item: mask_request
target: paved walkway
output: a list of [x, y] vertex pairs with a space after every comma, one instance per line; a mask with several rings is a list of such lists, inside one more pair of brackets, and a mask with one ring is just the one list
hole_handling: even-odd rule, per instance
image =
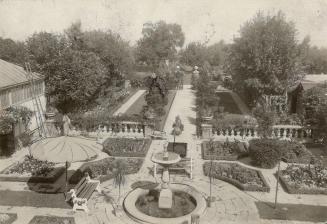
[[127, 100], [127, 102], [126, 102], [118, 109], [112, 114], [115, 116], [116, 116], [120, 114], [124, 114], [137, 99], [141, 96], [142, 96], [142, 94], [147, 90], [138, 90], [134, 95]]
[[[207, 208], [200, 221], [200, 224], [233, 223], [306, 223], [304, 222], [298, 222], [260, 219], [255, 204], [256, 201], [274, 202], [274, 189], [276, 184], [276, 180], [273, 176], [274, 169], [267, 170], [261, 169], [271, 188], [271, 193], [249, 192], [245, 192], [238, 189], [232, 185], [219, 180], [213, 180], [212, 194], [215, 198], [215, 200], [210, 208]], [[97, 224], [118, 223], [131, 224], [136, 222], [124, 214], [120, 217], [114, 216], [113, 211], [112, 203], [118, 200], [118, 188], [114, 187], [113, 179], [100, 184], [103, 190], [103, 194], [94, 193], [88, 205], [90, 212], [89, 214], [79, 211], [74, 213], [69, 209], [55, 209], [24, 207], [12, 207], [0, 206], [0, 212], [18, 212], [18, 220], [14, 223], [27, 224], [34, 215], [45, 215], [74, 216], [77, 224]], [[193, 180], [185, 176], [172, 175], [171, 182], [181, 182], [191, 185], [208, 197], [209, 192], [209, 178], [203, 175], [200, 145], [201, 141], [195, 138], [195, 98], [190, 86], [184, 86], [184, 90], [178, 90], [177, 94], [168, 116], [164, 130], [168, 133], [171, 133], [173, 123], [176, 115], [180, 115], [182, 122], [184, 125], [184, 130], [180, 136], [177, 136], [176, 141], [180, 141], [187, 142], [189, 151], [187, 156], [193, 158], [195, 162]], [[126, 183], [122, 189], [119, 204], [122, 204], [123, 199], [131, 189], [131, 184], [137, 181], [144, 180], [148, 180], [160, 183], [160, 179], [156, 179], [152, 176], [150, 171], [153, 166], [151, 158], [154, 152], [162, 150], [163, 140], [154, 140], [151, 145], [143, 165], [138, 173], [126, 176]], [[310, 204], [315, 205], [327, 205], [327, 196], [305, 195], [291, 195], [286, 193], [280, 187], [279, 202]], [[173, 136], [169, 135], [169, 140], [172, 140]]]

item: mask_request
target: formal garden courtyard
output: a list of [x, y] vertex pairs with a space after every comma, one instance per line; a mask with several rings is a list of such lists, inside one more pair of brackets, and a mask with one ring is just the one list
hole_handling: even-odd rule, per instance
[[[193, 42], [183, 47], [185, 37], [180, 25], [162, 22], [146, 24], [142, 31], [142, 36], [133, 48], [115, 33], [98, 30], [83, 30], [80, 23], [74, 23], [61, 34], [42, 32], [34, 34], [23, 44], [28, 62], [25, 69], [0, 58], [0, 76], [17, 70], [28, 77], [21, 92], [14, 92], [16, 86], [9, 95], [11, 103], [20, 93], [31, 96], [32, 110], [24, 104], [9, 105], [0, 110], [0, 224], [81, 224], [138, 223], [161, 224], [272, 223], [327, 223], [327, 78], [308, 84], [305, 80], [313, 77], [308, 69], [303, 51], [310, 47], [307, 42], [299, 43], [296, 38], [295, 25], [281, 13], [274, 15], [259, 13], [241, 27], [240, 34], [231, 44], [219, 43], [210, 45]], [[39, 88], [28, 76], [38, 77], [38, 73], [43, 73]], [[1, 95], [0, 106], [5, 105], [6, 95]], [[39, 102], [42, 95], [46, 104], [45, 109]], [[44, 94], [35, 94], [36, 88]]]

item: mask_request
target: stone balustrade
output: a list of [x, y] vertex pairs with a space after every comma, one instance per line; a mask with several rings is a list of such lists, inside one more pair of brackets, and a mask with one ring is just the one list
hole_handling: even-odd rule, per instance
[[[202, 134], [202, 138], [206, 139], [210, 138], [214, 138], [214, 139], [223, 141], [227, 139], [232, 141], [237, 140], [248, 140], [256, 138], [259, 138], [256, 128], [244, 129], [215, 129], [209, 124], [201, 124]], [[289, 139], [287, 140], [294, 139], [304, 142], [312, 141], [312, 129], [306, 128], [296, 125], [274, 125], [273, 130], [272, 138]]]

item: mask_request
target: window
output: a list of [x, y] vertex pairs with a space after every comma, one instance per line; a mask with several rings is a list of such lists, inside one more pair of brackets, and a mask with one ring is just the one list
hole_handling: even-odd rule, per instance
[[5, 91], [1, 91], [0, 94], [0, 104], [1, 108], [7, 107], [10, 106], [10, 102], [9, 93], [11, 93], [7, 90], [3, 90]]

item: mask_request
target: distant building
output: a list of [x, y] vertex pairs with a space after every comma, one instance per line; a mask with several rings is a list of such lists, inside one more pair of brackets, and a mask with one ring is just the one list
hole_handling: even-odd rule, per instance
[[[26, 76], [26, 72], [23, 67], [10, 63], [0, 59], [0, 110], [6, 109], [11, 106], [24, 106], [35, 112], [37, 111], [33, 103], [32, 96], [32, 87]], [[32, 75], [34, 79], [34, 93], [40, 97], [41, 105], [45, 111], [46, 106], [45, 89], [44, 77], [37, 73], [33, 73]], [[35, 115], [35, 113], [31, 120], [30, 129], [34, 130], [37, 126]]]

